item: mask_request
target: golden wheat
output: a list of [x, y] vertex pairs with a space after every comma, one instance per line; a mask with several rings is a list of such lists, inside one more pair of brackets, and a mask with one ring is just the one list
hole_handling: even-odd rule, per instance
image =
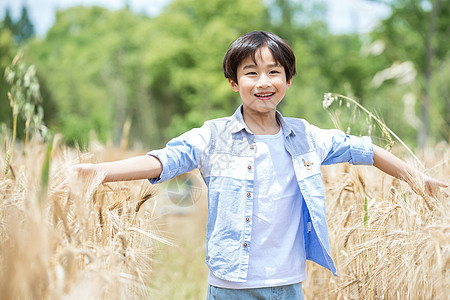
[[[99, 160], [114, 160], [128, 155], [120, 150], [107, 151], [100, 145], [86, 153], [60, 146], [55, 138], [51, 160], [49, 191], [42, 204], [39, 194], [41, 187], [41, 166], [45, 156], [46, 146], [35, 140], [31, 141], [28, 148], [16, 153], [11, 172], [3, 173], [0, 178], [0, 294], [2, 299], [134, 299], [151, 298], [149, 281], [163, 274], [151, 274], [151, 264], [155, 241], [167, 241], [155, 231], [155, 189], [145, 181], [101, 184], [103, 174], [95, 174], [81, 182], [69, 176], [67, 189], [63, 191], [56, 188], [67, 176], [67, 168], [75, 163]], [[424, 195], [420, 180], [410, 179], [415, 193], [410, 186], [383, 174], [370, 167], [343, 165], [323, 167], [323, 179], [326, 187], [328, 223], [332, 254], [340, 276], [335, 278], [326, 270], [309, 261], [307, 266], [308, 278], [303, 286], [307, 299], [447, 299], [450, 280], [450, 217], [448, 200], [441, 197], [434, 198]], [[433, 168], [425, 170], [436, 178], [448, 180], [450, 171], [448, 163], [450, 156], [449, 145], [438, 145], [433, 150], [422, 153], [422, 161]], [[0, 162], [4, 167], [8, 155], [2, 151]], [[201, 277], [200, 285], [206, 285], [206, 277]], [[205, 237], [198, 237], [203, 244]], [[172, 272], [182, 270], [166, 270]]]
[[[150, 297], [148, 286], [151, 270], [151, 259], [155, 240], [164, 241], [154, 229], [153, 217], [155, 188], [145, 181], [101, 185], [104, 174], [94, 174], [81, 180], [74, 176], [68, 176], [68, 167], [78, 162], [85, 162], [93, 159], [92, 155], [83, 154], [65, 147], [55, 144], [51, 153], [50, 184], [43, 201], [40, 196], [42, 163], [44, 159], [46, 146], [37, 140], [33, 140], [27, 149], [17, 153], [11, 169], [15, 170], [15, 175], [2, 173], [0, 180], [1, 213], [0, 232], [0, 298], [5, 299], [140, 299]], [[67, 178], [67, 186], [64, 191], [57, 187]], [[4, 164], [7, 157], [6, 153], [0, 153]]]
[[[327, 201], [327, 212], [332, 255], [335, 260], [340, 277], [332, 278], [325, 270], [312, 263], [307, 265], [308, 279], [304, 284], [306, 299], [448, 299], [450, 284], [450, 217], [448, 200], [441, 195], [435, 198], [427, 196], [423, 193], [423, 184], [412, 174], [410, 186], [369, 167], [358, 167], [346, 165], [324, 167], [324, 181], [326, 185]], [[432, 169], [434, 177], [448, 181], [450, 170], [448, 163], [450, 156], [448, 146], [438, 146], [434, 150], [424, 153], [427, 165], [438, 166]]]

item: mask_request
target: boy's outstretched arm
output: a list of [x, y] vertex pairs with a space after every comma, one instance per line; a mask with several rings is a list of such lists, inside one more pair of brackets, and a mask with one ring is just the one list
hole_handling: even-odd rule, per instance
[[[416, 191], [414, 185], [418, 185], [418, 181], [424, 184], [425, 190], [426, 193], [431, 196], [436, 196], [440, 189], [441, 188], [447, 188], [449, 184], [435, 179], [427, 175], [420, 172], [409, 165], [389, 152], [375, 145], [373, 145], [374, 158], [373, 156], [374, 163], [373, 165], [382, 171], [394, 177], [402, 180], [406, 182]], [[444, 192], [445, 197], [448, 197], [448, 193]]]
[[71, 167], [71, 169], [81, 175], [96, 172], [104, 172], [106, 175], [103, 181], [104, 182], [138, 180], [140, 179], [157, 178], [161, 175], [162, 170], [162, 166], [160, 162], [155, 156], [143, 155], [117, 161], [100, 163], [97, 164], [89, 163], [78, 164]]

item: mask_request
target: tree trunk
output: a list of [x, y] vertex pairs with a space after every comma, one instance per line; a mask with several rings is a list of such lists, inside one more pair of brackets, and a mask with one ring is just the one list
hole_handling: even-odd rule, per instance
[[432, 64], [435, 53], [433, 46], [433, 38], [436, 32], [437, 21], [440, 9], [440, 5], [442, 0], [438, 0], [432, 3], [432, 10], [430, 16], [429, 26], [428, 31], [426, 38], [425, 45], [426, 49], [425, 56], [424, 83], [424, 87], [421, 104], [421, 117], [422, 125], [419, 131], [418, 138], [418, 147], [422, 150], [425, 146], [428, 138], [429, 130], [430, 117], [429, 115], [431, 103], [430, 88], [431, 81], [432, 77]]

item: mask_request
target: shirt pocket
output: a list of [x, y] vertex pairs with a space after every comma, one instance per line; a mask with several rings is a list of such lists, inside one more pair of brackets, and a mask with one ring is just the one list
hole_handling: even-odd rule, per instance
[[241, 180], [253, 180], [253, 170], [254, 166], [253, 157], [244, 156], [240, 156], [225, 152], [217, 152], [210, 155], [209, 160], [209, 171], [207, 176], [216, 177], [227, 177], [236, 179]]

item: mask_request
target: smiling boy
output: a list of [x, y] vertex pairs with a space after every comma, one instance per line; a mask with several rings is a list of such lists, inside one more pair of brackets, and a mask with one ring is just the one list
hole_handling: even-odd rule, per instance
[[[370, 138], [350, 136], [338, 130], [322, 130], [301, 119], [284, 117], [276, 110], [292, 83], [292, 79], [296, 72], [294, 53], [288, 44], [276, 35], [266, 32], [251, 32], [240, 37], [229, 48], [223, 63], [224, 72], [232, 90], [239, 93], [243, 103], [232, 116], [208, 121], [200, 128], [193, 129], [170, 141], [164, 149], [151, 151], [145, 155], [120, 161], [97, 164], [81, 164], [73, 168], [80, 172], [103, 171], [107, 174], [104, 182], [150, 178], [153, 183], [164, 181], [198, 167], [208, 188], [208, 214], [206, 244], [206, 262], [210, 270], [209, 277], [208, 299], [303, 299], [301, 284], [306, 278], [305, 260], [311, 260], [323, 266], [336, 275], [336, 269], [331, 257], [326, 220], [324, 190], [320, 170], [320, 165], [347, 162], [354, 164], [373, 165], [388, 174], [408, 182], [415, 172], [407, 164], [381, 148], [373, 145]], [[427, 192], [434, 194], [447, 184], [421, 174]]]
[[270, 49], [266, 45], [245, 58], [238, 66], [236, 70], [228, 70], [232, 67], [230, 60], [234, 59], [230, 50], [224, 61], [224, 67], [226, 71], [230, 85], [233, 91], [239, 92], [243, 105], [243, 115], [245, 123], [253, 133], [257, 135], [266, 134], [276, 134], [279, 130], [279, 125], [275, 118], [275, 113], [277, 106], [282, 100], [291, 84], [292, 78], [295, 74], [295, 68], [290, 67], [290, 69], [287, 73], [284, 66], [274, 58]]

